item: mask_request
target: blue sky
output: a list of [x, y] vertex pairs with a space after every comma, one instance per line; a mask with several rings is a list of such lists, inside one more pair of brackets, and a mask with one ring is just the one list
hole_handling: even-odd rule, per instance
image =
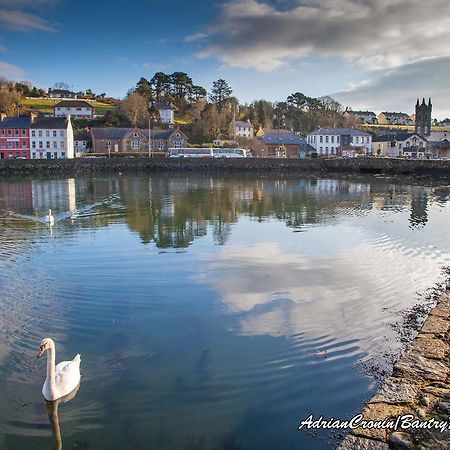
[[178, 1], [156, 1], [18, 0], [0, 0], [0, 75], [17, 80], [28, 79], [43, 87], [51, 87], [56, 81], [64, 81], [76, 90], [92, 89], [122, 98], [141, 76], [149, 78], [157, 71], [171, 72], [182, 71], [189, 73], [195, 82], [209, 89], [214, 80], [225, 77], [242, 103], [256, 99], [283, 100], [292, 92], [299, 91], [315, 96], [331, 94], [346, 106], [376, 110], [403, 110], [411, 114], [416, 97], [431, 96], [434, 101], [434, 117], [443, 118], [450, 115], [449, 83], [450, 55], [447, 44], [450, 38], [450, 3], [446, 0], [283, 0]]

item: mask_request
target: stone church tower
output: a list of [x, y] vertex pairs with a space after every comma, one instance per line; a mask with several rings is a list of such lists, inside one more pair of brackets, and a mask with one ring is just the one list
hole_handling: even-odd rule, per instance
[[415, 109], [415, 132], [422, 136], [426, 137], [430, 135], [431, 129], [431, 124], [432, 104], [430, 98], [427, 106], [426, 102], [424, 97], [421, 105], [418, 98]]

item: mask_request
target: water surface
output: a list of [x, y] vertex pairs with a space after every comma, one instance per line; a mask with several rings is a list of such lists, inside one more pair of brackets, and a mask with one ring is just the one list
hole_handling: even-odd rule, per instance
[[[449, 189], [410, 185], [391, 179], [267, 178], [228, 178], [173, 175], [168, 176], [106, 176], [90, 178], [38, 180], [1, 179], [0, 185], [0, 449], [48, 449], [56, 446], [40, 390], [45, 377], [45, 361], [34, 358], [41, 338], [49, 336], [56, 340], [57, 362], [82, 354], [82, 382], [76, 397], [57, 409], [64, 448], [93, 449], [326, 449], [335, 447], [338, 437], [324, 433], [312, 434], [297, 431], [298, 422], [311, 414], [347, 418], [357, 413], [377, 387], [361, 367], [401, 348], [391, 325], [400, 319], [399, 312], [421, 301], [419, 294], [439, 280], [441, 266], [450, 265], [450, 244], [447, 229], [450, 222]], [[50, 230], [43, 221], [49, 207], [55, 216], [55, 224]]]

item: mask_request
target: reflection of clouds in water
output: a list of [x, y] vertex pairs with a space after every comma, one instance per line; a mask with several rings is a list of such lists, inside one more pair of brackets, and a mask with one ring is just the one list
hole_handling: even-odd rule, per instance
[[[341, 253], [340, 243], [330, 244], [326, 258], [310, 256], [306, 258], [295, 253], [295, 246], [285, 251], [277, 243], [271, 242], [251, 246], [241, 245], [228, 245], [208, 263], [208, 274], [204, 279], [211, 283], [231, 312], [238, 315], [240, 333], [247, 335], [291, 336], [303, 333], [310, 339], [328, 335], [341, 341], [360, 339], [359, 346], [367, 351], [377, 348], [384, 340], [383, 336], [391, 332], [385, 327], [386, 321], [395, 321], [396, 317], [392, 310], [410, 307], [416, 300], [416, 291], [426, 288], [436, 281], [437, 265], [431, 258], [424, 260], [417, 254], [407, 255], [391, 251], [387, 241], [384, 246], [374, 248], [361, 236], [353, 247]], [[404, 280], [410, 281], [406, 287]], [[385, 311], [387, 307], [391, 308], [390, 312]]]

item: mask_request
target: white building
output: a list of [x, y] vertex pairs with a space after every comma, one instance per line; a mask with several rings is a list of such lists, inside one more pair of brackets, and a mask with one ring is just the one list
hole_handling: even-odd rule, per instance
[[154, 102], [154, 107], [158, 110], [160, 117], [160, 122], [163, 123], [171, 125], [175, 123], [174, 117], [174, 113], [176, 109], [176, 108], [173, 104], [169, 103], [156, 102], [155, 104]]
[[240, 137], [253, 138], [254, 134], [254, 130], [253, 126], [249, 120], [247, 121], [235, 121], [234, 123], [234, 127], [235, 137]]
[[74, 132], [74, 147], [75, 157], [79, 157], [79, 156], [83, 155], [89, 151], [91, 147], [91, 139], [90, 135], [91, 134], [86, 131], [80, 130]]
[[373, 139], [372, 150], [373, 154], [378, 156], [399, 157], [406, 157], [416, 159], [424, 159], [427, 146], [427, 139], [416, 133], [393, 133], [384, 135], [377, 136]]
[[70, 116], [68, 117], [40, 117], [34, 120], [31, 125], [30, 132], [31, 159], [45, 159], [68, 158], [74, 158], [74, 144], [73, 131]]
[[49, 98], [58, 99], [75, 99], [77, 98], [77, 94], [71, 91], [62, 89], [50, 89], [49, 87], [48, 94]]
[[356, 150], [359, 150], [366, 155], [371, 153], [372, 145], [372, 136], [369, 134], [357, 129], [333, 128], [320, 128], [308, 134], [307, 139], [308, 144], [312, 146], [316, 151], [318, 155], [340, 155], [343, 149], [347, 149], [352, 148]]
[[70, 116], [74, 119], [92, 119], [94, 116], [94, 109], [92, 105], [86, 101], [82, 100], [63, 100], [54, 105], [54, 117], [65, 117]]

